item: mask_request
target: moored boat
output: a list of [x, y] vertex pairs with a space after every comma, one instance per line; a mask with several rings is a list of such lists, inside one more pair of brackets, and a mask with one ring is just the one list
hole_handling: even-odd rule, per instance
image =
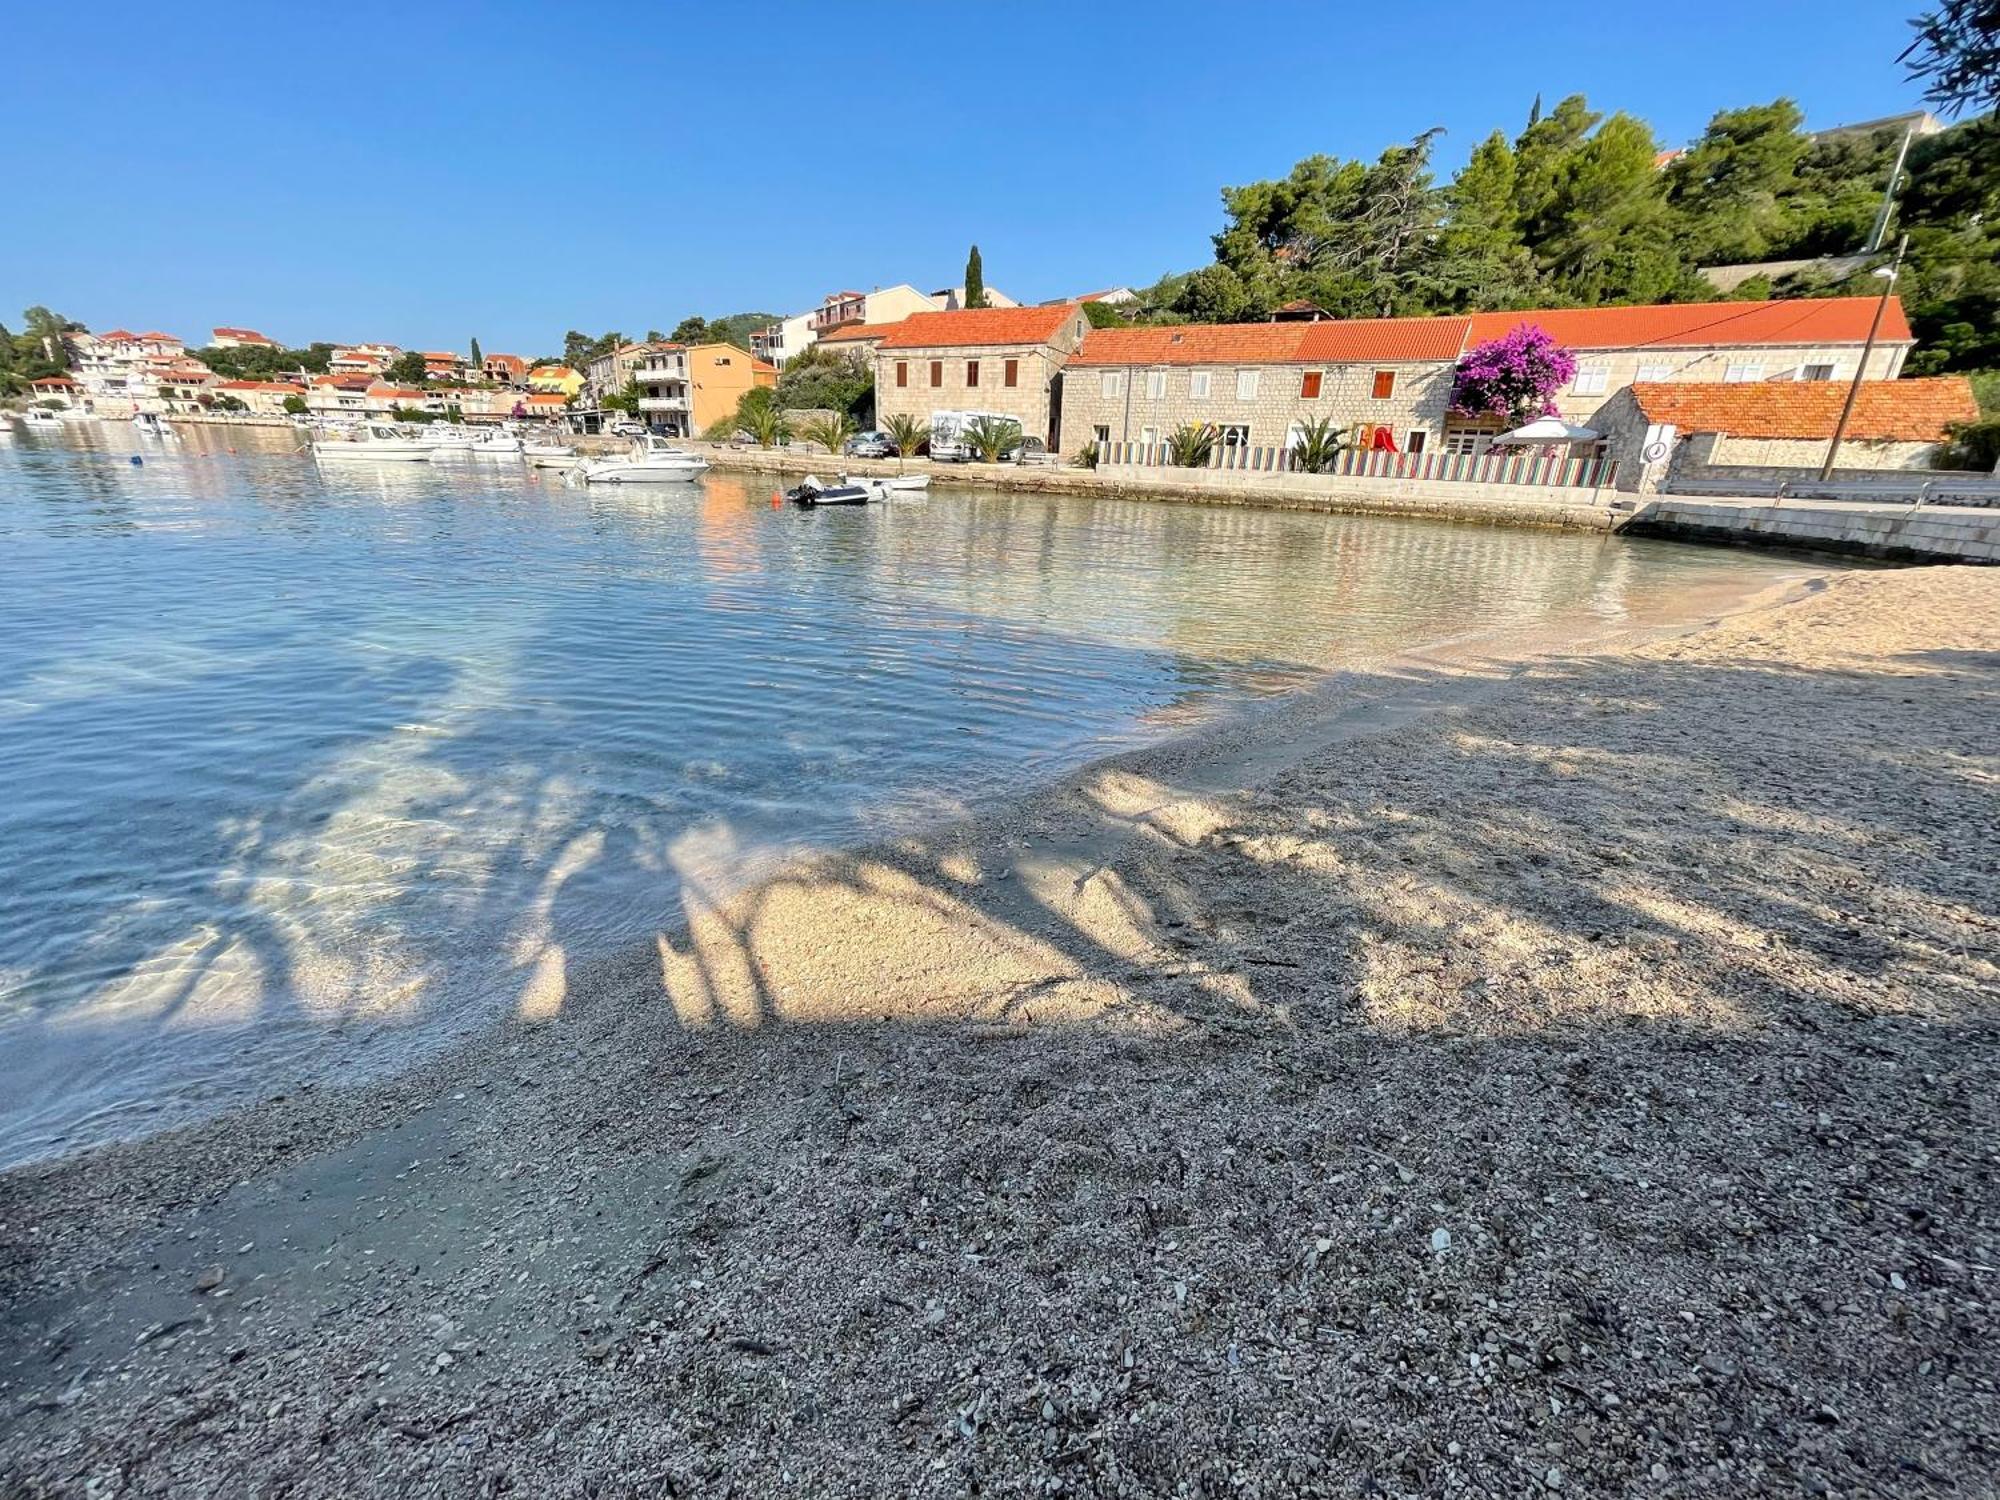
[[708, 469], [708, 462], [697, 455], [677, 447], [663, 437], [651, 434], [635, 440], [628, 457], [586, 464], [576, 471], [588, 483], [692, 482]]
[[380, 423], [366, 423], [347, 437], [322, 437], [311, 442], [311, 452], [316, 459], [405, 461], [430, 461], [434, 456], [434, 449], [420, 439], [412, 437], [392, 426]]
[[815, 476], [809, 474], [798, 486], [784, 492], [784, 498], [795, 505], [805, 508], [824, 506], [865, 504], [879, 497], [874, 491], [858, 483], [844, 483], [834, 486], [827, 486]]
[[888, 476], [867, 476], [853, 477], [842, 473], [840, 481], [842, 486], [857, 486], [865, 489], [877, 499], [886, 499], [898, 496], [906, 497], [923, 495], [928, 492], [931, 476], [927, 474]]

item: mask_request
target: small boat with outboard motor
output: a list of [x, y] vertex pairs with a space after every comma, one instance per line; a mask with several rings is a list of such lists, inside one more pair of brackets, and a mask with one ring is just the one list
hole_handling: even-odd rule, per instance
[[859, 483], [845, 483], [829, 486], [810, 473], [799, 485], [783, 492], [784, 498], [797, 506], [804, 508], [841, 505], [862, 505], [879, 498], [875, 491]]

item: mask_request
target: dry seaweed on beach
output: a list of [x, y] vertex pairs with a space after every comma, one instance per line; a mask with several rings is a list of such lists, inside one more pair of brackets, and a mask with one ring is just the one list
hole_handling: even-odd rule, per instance
[[511, 1028], [391, 1086], [336, 1098], [313, 1091], [176, 1134], [1, 1178], [0, 1493], [27, 1495], [1828, 1495], [1963, 1496], [2000, 1490], [2000, 1054], [2000, 749], [2000, 572], [1953, 568], [1838, 576], [1802, 599], [1665, 640], [1497, 670], [1385, 667], [1237, 743], [1123, 756], [985, 823], [802, 865], [619, 962], [576, 975], [553, 1021]]

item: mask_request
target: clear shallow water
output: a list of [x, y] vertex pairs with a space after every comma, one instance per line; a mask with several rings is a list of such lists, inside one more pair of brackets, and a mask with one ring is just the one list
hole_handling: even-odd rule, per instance
[[311, 1078], [358, 1078], [510, 1008], [552, 944], [574, 961], [672, 923], [684, 881], [724, 880], [787, 845], [854, 840], [1011, 790], [1350, 663], [1472, 632], [1569, 618], [1614, 619], [1688, 585], [1779, 577], [1790, 565], [1745, 554], [1563, 535], [1205, 507], [940, 491], [927, 502], [806, 513], [771, 509], [769, 481], [713, 474], [699, 487], [587, 491], [490, 463], [317, 467], [278, 432], [194, 428], [172, 448], [112, 425], [0, 441], [0, 1166], [172, 1122]]

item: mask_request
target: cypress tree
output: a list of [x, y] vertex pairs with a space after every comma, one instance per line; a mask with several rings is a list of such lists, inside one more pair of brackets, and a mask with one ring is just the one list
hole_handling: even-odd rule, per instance
[[980, 308], [986, 306], [981, 255], [978, 247], [975, 243], [971, 248], [965, 270], [964, 283], [964, 300], [966, 308]]

